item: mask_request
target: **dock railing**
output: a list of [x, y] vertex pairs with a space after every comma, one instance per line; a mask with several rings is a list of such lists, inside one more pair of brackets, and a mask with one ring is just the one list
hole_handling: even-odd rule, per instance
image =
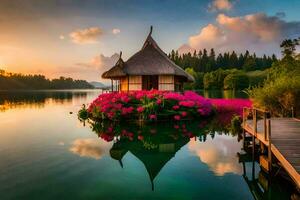
[[[264, 140], [267, 141], [269, 141], [271, 137], [270, 114], [269, 112], [263, 109], [258, 108], [254, 108], [244, 107], [243, 110], [243, 128], [246, 129], [250, 130], [251, 128], [252, 132], [256, 138], [258, 135], [258, 134], [262, 135]], [[263, 120], [263, 127], [262, 125], [263, 130], [258, 130], [258, 124], [257, 126], [258, 120]], [[249, 123], [246, 122], [249, 121], [251, 122]], [[250, 124], [252, 125], [250, 126], [249, 124]]]

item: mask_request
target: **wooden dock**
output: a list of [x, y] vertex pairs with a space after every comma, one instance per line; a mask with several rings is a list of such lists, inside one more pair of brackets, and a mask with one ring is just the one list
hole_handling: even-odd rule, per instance
[[[261, 146], [263, 150], [265, 147], [265, 152], [268, 152], [263, 156], [261, 156], [260, 163], [267, 171], [272, 172], [272, 163], [276, 160], [286, 171], [294, 182], [298, 190], [300, 189], [300, 120], [293, 118], [269, 118], [267, 112], [263, 110], [257, 109], [244, 108], [243, 113], [243, 124], [242, 124], [244, 131], [252, 136], [252, 143], [254, 144], [257, 139]], [[255, 147], [255, 145], [251, 146]], [[253, 151], [254, 154], [254, 147]]]

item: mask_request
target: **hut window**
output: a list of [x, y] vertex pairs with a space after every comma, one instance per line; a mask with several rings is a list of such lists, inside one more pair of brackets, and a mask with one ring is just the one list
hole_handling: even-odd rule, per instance
[[160, 75], [159, 78], [159, 90], [175, 91], [174, 90], [174, 76], [170, 75]]
[[142, 86], [142, 77], [140, 76], [129, 76], [129, 90], [141, 90]]

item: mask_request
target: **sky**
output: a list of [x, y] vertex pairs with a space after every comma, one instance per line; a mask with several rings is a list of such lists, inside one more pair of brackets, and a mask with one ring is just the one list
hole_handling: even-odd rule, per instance
[[247, 49], [259, 55], [263, 54], [280, 56], [280, 50], [279, 45], [282, 40], [288, 38], [295, 38], [300, 36], [300, 0], [294, 0], [283, 1], [279, 0], [146, 0], [39, 0], [1, 0], [0, 7], [0, 68], [10, 72], [18, 72], [28, 74], [42, 74], [49, 78], [63, 76], [92, 81], [106, 81], [101, 79], [101, 74], [115, 63], [119, 57], [119, 52], [122, 51], [122, 58], [125, 60], [141, 49], [144, 41], [149, 32], [150, 26], [153, 25], [153, 37], [162, 49], [167, 53], [174, 49], [182, 53], [206, 48], [207, 49], [214, 48], [217, 53], [229, 51], [243, 52]]

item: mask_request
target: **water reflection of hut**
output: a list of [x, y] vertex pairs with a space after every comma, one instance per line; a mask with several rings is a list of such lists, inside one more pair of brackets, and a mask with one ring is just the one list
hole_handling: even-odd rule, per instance
[[122, 168], [123, 166], [122, 159], [127, 152], [130, 152], [143, 163], [146, 169], [150, 179], [152, 190], [154, 190], [154, 180], [161, 170], [166, 164], [170, 160], [174, 157], [177, 151], [183, 146], [188, 143], [189, 139], [186, 138], [175, 141], [169, 142], [171, 143], [158, 144], [157, 148], [149, 150], [144, 147], [142, 142], [138, 141], [133, 141], [131, 142], [127, 140], [121, 140], [115, 143], [110, 150], [110, 154], [112, 158], [119, 161]]
[[194, 78], [173, 62], [161, 49], [154, 40], [151, 35], [152, 31], [152, 25], [150, 32], [141, 50], [135, 54], [131, 57], [125, 62], [122, 60], [121, 56], [115, 65], [110, 69], [102, 74], [102, 78], [111, 79], [112, 85], [112, 91], [113, 89], [113, 82], [116, 81], [116, 87], [117, 91], [148, 90], [152, 89], [172, 91], [179, 91], [183, 89], [183, 82], [193, 82]]

